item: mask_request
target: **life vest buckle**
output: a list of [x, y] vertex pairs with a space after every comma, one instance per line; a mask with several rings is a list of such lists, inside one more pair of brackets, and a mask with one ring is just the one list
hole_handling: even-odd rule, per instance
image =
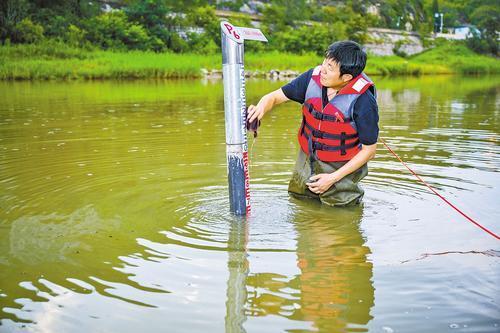
[[313, 141], [312, 143], [312, 147], [314, 151], [319, 150], [323, 150], [324, 144], [316, 141]]
[[323, 139], [324, 138], [323, 134], [325, 133], [319, 130], [313, 129], [311, 134], [313, 135], [311, 136], [315, 136], [314, 137]]

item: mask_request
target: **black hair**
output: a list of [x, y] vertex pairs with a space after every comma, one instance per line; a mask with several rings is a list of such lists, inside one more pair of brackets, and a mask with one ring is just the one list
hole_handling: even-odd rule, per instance
[[325, 52], [325, 57], [334, 61], [339, 64], [340, 70], [340, 75], [347, 74], [351, 74], [354, 78], [361, 74], [364, 69], [366, 65], [367, 55], [362, 49], [360, 45], [355, 42], [351, 41], [339, 41], [330, 45]]

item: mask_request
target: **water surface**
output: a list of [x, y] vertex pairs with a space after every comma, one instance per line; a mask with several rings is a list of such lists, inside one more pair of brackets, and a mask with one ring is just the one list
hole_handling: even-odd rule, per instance
[[[230, 215], [227, 191], [222, 81], [168, 81], [98, 82], [72, 82], [0, 83], [0, 332], [126, 332], [149, 331], [195, 332], [500, 332], [500, 242], [465, 220], [417, 181], [381, 144], [370, 166], [370, 175], [362, 182], [366, 192], [362, 206], [345, 209], [324, 207], [313, 201], [302, 201], [289, 197], [286, 190], [298, 149], [296, 134], [301, 118], [298, 105], [290, 101], [265, 117], [257, 140], [251, 140], [250, 163], [252, 216], [246, 220]], [[499, 234], [500, 106], [499, 77], [444, 77], [375, 79], [379, 93], [381, 137], [428, 182], [471, 217]], [[250, 81], [247, 85], [247, 100], [254, 104], [262, 94], [280, 87], [284, 82]]]

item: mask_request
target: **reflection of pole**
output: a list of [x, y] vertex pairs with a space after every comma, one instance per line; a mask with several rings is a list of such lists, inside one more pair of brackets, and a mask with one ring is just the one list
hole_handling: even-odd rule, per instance
[[249, 271], [248, 264], [246, 247], [247, 243], [247, 224], [235, 222], [231, 224], [231, 229], [228, 242], [228, 250], [229, 254], [228, 263], [229, 276], [227, 284], [227, 295], [226, 308], [225, 329], [226, 333], [241, 333], [246, 332], [242, 325], [246, 321], [245, 306], [247, 300], [246, 279]]
[[244, 50], [243, 45], [243, 38], [238, 33], [236, 29], [227, 22], [222, 22], [221, 26], [222, 30], [223, 79], [224, 89], [225, 122], [226, 130], [226, 145], [228, 172], [230, 210], [237, 215], [245, 215], [249, 207], [248, 172], [248, 167], [246, 129], [245, 83], [243, 59]]

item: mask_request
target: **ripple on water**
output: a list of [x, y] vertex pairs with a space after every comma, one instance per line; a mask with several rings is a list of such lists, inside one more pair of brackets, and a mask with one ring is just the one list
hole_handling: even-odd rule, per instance
[[187, 195], [189, 199], [186, 205], [175, 210], [176, 218], [183, 223], [181, 227], [176, 227], [170, 230], [161, 232], [170, 240], [181, 243], [187, 246], [202, 246], [214, 249], [227, 250], [227, 244], [232, 225], [239, 224], [251, 226], [248, 231], [248, 237], [258, 241], [252, 243], [252, 250], [259, 249], [294, 250], [289, 242], [293, 240], [294, 233], [290, 234], [290, 228], [294, 228], [289, 219], [293, 213], [293, 205], [290, 201], [285, 187], [278, 185], [261, 185], [252, 187], [251, 210], [249, 217], [238, 217], [230, 212], [228, 195], [226, 186], [212, 186], [201, 188], [198, 192]]

